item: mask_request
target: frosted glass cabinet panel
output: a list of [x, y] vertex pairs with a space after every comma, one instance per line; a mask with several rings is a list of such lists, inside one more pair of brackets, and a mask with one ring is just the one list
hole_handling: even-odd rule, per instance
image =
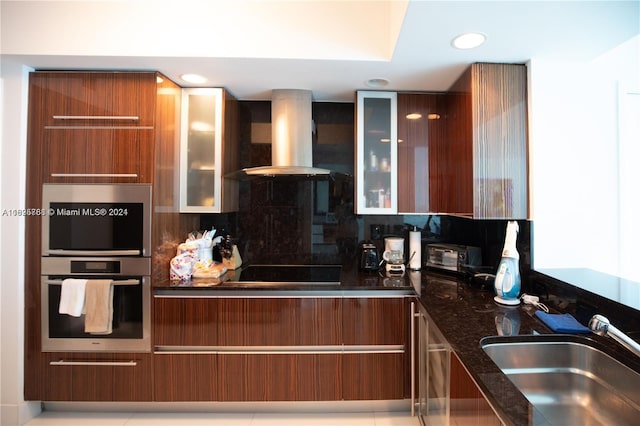
[[395, 214], [397, 209], [397, 93], [391, 92], [359, 91], [357, 95], [356, 162], [356, 214]]
[[229, 187], [237, 186], [237, 182], [224, 178], [224, 174], [235, 170], [229, 169], [228, 162], [223, 155], [226, 151], [231, 152], [233, 147], [225, 148], [230, 142], [225, 134], [236, 133], [225, 127], [230, 123], [227, 116], [230, 96], [222, 88], [183, 88], [182, 104], [180, 168], [180, 212], [220, 212], [234, 210], [233, 205], [237, 205], [237, 193], [234, 200], [227, 196]]

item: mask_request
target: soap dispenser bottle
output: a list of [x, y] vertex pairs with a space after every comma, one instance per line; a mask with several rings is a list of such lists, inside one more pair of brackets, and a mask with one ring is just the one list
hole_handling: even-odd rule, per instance
[[504, 247], [496, 275], [494, 287], [496, 295], [494, 298], [495, 302], [505, 305], [520, 305], [519, 295], [521, 286], [521, 278], [519, 266], [519, 254], [516, 248], [517, 235], [519, 231], [519, 227], [517, 221], [509, 221], [507, 225]]

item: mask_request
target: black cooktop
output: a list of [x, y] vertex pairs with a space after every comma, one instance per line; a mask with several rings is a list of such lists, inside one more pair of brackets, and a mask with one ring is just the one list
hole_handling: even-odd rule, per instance
[[337, 265], [250, 265], [242, 269], [235, 281], [242, 282], [286, 283], [303, 283], [326, 284], [340, 284], [340, 278], [341, 266]]

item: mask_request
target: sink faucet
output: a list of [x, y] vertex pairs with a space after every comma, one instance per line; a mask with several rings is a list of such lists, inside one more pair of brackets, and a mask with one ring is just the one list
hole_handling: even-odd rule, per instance
[[608, 336], [612, 338], [639, 357], [640, 357], [640, 344], [629, 337], [611, 324], [607, 318], [601, 315], [594, 315], [590, 320], [588, 325], [590, 329], [600, 336]]

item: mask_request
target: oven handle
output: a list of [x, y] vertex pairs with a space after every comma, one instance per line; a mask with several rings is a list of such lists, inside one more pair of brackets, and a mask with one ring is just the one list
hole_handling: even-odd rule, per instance
[[[112, 284], [116, 286], [125, 286], [136, 285], [140, 284], [140, 281], [135, 279], [127, 279], [125, 280], [114, 280], [113, 279]], [[45, 280], [46, 284], [53, 285], [62, 285], [63, 280]], [[96, 279], [100, 279], [99, 277]]]
[[140, 250], [75, 250], [55, 249], [51, 249], [47, 251], [49, 255], [81, 256], [97, 256], [95, 255], [104, 256], [136, 256], [141, 254]]

